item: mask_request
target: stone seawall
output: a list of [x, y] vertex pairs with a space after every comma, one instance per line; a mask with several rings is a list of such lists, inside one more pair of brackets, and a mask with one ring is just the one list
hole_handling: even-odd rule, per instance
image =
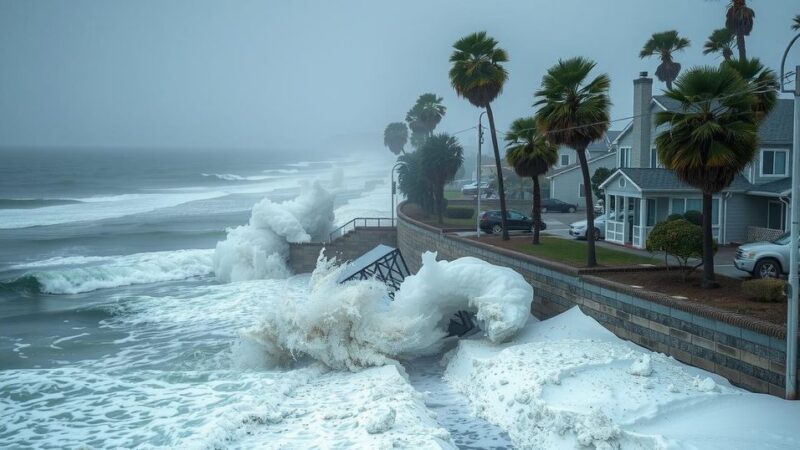
[[538, 319], [546, 319], [576, 306], [621, 338], [629, 340], [651, 350], [667, 354], [685, 363], [719, 374], [737, 385], [752, 391], [784, 396], [786, 331], [784, 327], [661, 294], [645, 291], [594, 276], [592, 272], [493, 247], [471, 240], [443, 234], [437, 229], [411, 219], [403, 214], [402, 203], [398, 209], [397, 243], [412, 274], [419, 270], [422, 252], [437, 251], [439, 258], [450, 260], [466, 256], [473, 256], [494, 264], [510, 267], [520, 273], [534, 288], [534, 303], [531, 311]]
[[305, 273], [312, 272], [315, 267], [319, 253], [324, 247], [327, 258], [334, 256], [341, 261], [352, 261], [381, 243], [393, 247], [397, 247], [397, 230], [393, 227], [360, 227], [329, 243], [290, 243], [289, 265], [294, 273]]

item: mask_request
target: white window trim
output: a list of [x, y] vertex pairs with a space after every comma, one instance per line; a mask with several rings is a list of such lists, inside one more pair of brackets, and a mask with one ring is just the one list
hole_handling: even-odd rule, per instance
[[[568, 154], [561, 154], [560, 157], [560, 165], [561, 167], [565, 167], [570, 165], [570, 159]], [[567, 160], [567, 162], [565, 165], [563, 162], [565, 156]]]
[[[684, 212], [679, 214], [684, 214], [686, 211], [686, 201], [692, 199], [698, 199], [702, 202], [702, 196], [675, 197], [669, 196], [669, 211], [668, 216], [677, 213], [673, 209], [673, 199], [683, 200], [684, 206]], [[721, 227], [722, 216], [721, 218], [722, 211], [721, 209], [722, 207], [721, 198], [712, 197], [712, 202], [720, 202], [718, 208], [718, 219], [717, 223], [712, 223], [712, 227]]]
[[650, 158], [650, 168], [664, 168], [663, 164], [661, 162], [658, 158], [657, 151], [656, 147], [651, 147]]
[[[619, 147], [618, 154], [617, 162], [619, 168], [625, 168], [630, 167], [631, 147], [626, 146], [624, 147]], [[626, 156], [625, 161], [625, 165], [622, 164], [622, 156], [624, 155]]]
[[[765, 178], [780, 178], [788, 176], [790, 160], [789, 157], [789, 149], [761, 149], [759, 156], [759, 167], [760, 177]], [[785, 153], [784, 173], [780, 174], [764, 174], [764, 153], [768, 151], [777, 153], [778, 152]]]

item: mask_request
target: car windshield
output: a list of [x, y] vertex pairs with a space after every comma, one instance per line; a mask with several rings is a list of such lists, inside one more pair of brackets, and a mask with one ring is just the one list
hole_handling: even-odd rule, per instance
[[785, 233], [773, 241], [771, 242], [778, 245], [787, 245], [790, 243], [791, 239], [790, 233]]

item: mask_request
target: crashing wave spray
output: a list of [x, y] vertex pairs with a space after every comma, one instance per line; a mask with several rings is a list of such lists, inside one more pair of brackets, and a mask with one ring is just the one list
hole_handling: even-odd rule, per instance
[[335, 369], [356, 370], [363, 367], [390, 363], [396, 358], [408, 358], [438, 353], [444, 344], [449, 320], [454, 313], [463, 310], [475, 312], [482, 328], [491, 342], [502, 342], [511, 338], [527, 322], [534, 291], [522, 276], [508, 268], [493, 265], [475, 258], [461, 258], [454, 261], [436, 261], [436, 254], [428, 252], [422, 256], [423, 266], [417, 274], [406, 278], [396, 293], [394, 302], [389, 300], [385, 285], [375, 280], [353, 281], [338, 285], [338, 276], [344, 268], [321, 256], [310, 280], [310, 293], [307, 298], [283, 297], [266, 309], [267, 316], [261, 326], [245, 333], [244, 339], [260, 346], [270, 362], [279, 364], [290, 360], [293, 355], [305, 354]]
[[280, 203], [275, 203], [265, 198], [254, 206], [248, 224], [227, 230], [227, 239], [217, 244], [214, 255], [214, 273], [221, 282], [228, 282], [270, 278], [282, 278], [291, 274], [286, 263], [290, 243], [317, 241], [323, 241], [331, 230], [334, 219], [333, 207], [334, 197], [316, 182], [303, 187], [300, 195], [294, 199]]

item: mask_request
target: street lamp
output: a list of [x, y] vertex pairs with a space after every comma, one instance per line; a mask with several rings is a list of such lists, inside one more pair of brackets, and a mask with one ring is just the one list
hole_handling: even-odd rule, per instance
[[394, 179], [394, 173], [396, 168], [403, 164], [399, 162], [392, 167], [391, 172], [391, 219], [390, 226], [394, 226], [395, 220], [394, 221], [395, 203], [396, 187], [396, 183]]
[[476, 172], [477, 184], [477, 198], [476, 221], [476, 236], [480, 237], [481, 234], [480, 229], [480, 221], [481, 187], [481, 148], [483, 141], [483, 134], [482, 119], [486, 112], [485, 110], [479, 115], [478, 134], [478, 147]]
[[791, 40], [784, 53], [781, 63], [780, 93], [794, 93], [792, 166], [791, 215], [791, 225], [789, 288], [787, 319], [786, 365], [785, 380], [785, 399], [793, 400], [797, 398], [797, 339], [798, 317], [798, 294], [800, 294], [800, 280], [798, 276], [798, 264], [800, 263], [798, 249], [800, 242], [800, 65], [796, 66], [794, 74], [795, 78], [795, 86], [793, 90], [785, 88], [785, 64], [788, 53], [795, 42], [800, 38], [800, 33]]

